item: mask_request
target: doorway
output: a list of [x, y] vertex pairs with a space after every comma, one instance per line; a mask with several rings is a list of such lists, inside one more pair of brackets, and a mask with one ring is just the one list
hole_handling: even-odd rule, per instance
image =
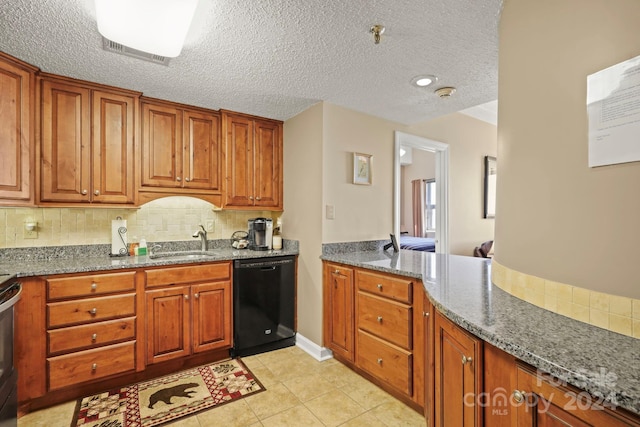
[[400, 236], [401, 212], [401, 178], [400, 151], [401, 147], [406, 147], [433, 152], [435, 156], [436, 205], [436, 225], [435, 240], [436, 246], [435, 251], [438, 253], [449, 253], [448, 234], [448, 202], [449, 148], [448, 144], [398, 131], [395, 131], [394, 156], [394, 222], [393, 229], [395, 235]]

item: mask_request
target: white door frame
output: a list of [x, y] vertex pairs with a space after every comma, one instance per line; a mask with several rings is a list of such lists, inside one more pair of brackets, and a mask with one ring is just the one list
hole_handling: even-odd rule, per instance
[[441, 253], [449, 253], [448, 213], [449, 169], [449, 145], [445, 143], [398, 131], [395, 131], [394, 158], [394, 222], [393, 229], [395, 235], [400, 236], [400, 226], [401, 220], [400, 216], [401, 190], [400, 145], [424, 150], [435, 153], [436, 206], [436, 252]]

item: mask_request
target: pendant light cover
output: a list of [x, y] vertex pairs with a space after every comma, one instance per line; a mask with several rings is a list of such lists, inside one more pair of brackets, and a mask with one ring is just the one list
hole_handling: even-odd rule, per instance
[[172, 58], [179, 55], [194, 15], [198, 0], [95, 0], [98, 30], [102, 36], [117, 43], [145, 52]]

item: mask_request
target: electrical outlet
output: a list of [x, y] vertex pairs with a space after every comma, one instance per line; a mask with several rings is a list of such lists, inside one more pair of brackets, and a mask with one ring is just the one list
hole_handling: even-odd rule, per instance
[[326, 205], [326, 215], [325, 213], [326, 218], [331, 220], [335, 219], [335, 209], [333, 205]]
[[37, 239], [38, 237], [38, 231], [34, 229], [35, 230], [30, 230], [24, 229], [23, 236], [24, 239]]
[[207, 220], [205, 225], [207, 233], [208, 232], [214, 232], [215, 230], [215, 221], [213, 220]]

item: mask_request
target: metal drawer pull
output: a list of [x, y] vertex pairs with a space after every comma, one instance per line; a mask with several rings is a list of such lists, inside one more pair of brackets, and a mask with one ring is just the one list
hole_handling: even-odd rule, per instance
[[92, 282], [91, 287], [92, 290], [96, 290], [97, 288], [97, 284], [94, 282]]
[[423, 312], [423, 316], [425, 317], [429, 317], [430, 313], [429, 315], [429, 312]]
[[472, 361], [472, 357], [467, 357], [463, 355], [462, 358], [462, 364], [464, 364], [471, 363]]
[[258, 195], [256, 198], [257, 201], [260, 201], [261, 199], [260, 195], [259, 197]]
[[253, 200], [255, 198], [253, 196], [249, 196], [249, 200]]
[[378, 364], [381, 365], [382, 365], [383, 360], [382, 358], [378, 358], [377, 361]]
[[95, 363], [93, 363], [91, 368], [93, 372], [94, 371], [97, 370], [97, 364]]
[[188, 300], [189, 298], [189, 296], [188, 295], [184, 295], [185, 300]]
[[93, 308], [90, 310], [90, 314], [95, 315], [97, 312], [97, 308], [93, 307], [95, 308]]
[[94, 340], [94, 343], [97, 339], [97, 335], [98, 334], [94, 333], [91, 338], [93, 342]]
[[378, 323], [382, 323], [383, 319], [383, 318], [382, 316], [378, 316], [377, 319]]
[[84, 188], [81, 192], [82, 195], [87, 195], [88, 191], [85, 189]]
[[99, 196], [100, 195], [100, 191], [99, 190], [95, 190], [94, 193], [95, 196]]
[[194, 298], [198, 299], [199, 298], [199, 294], [197, 293], [195, 293], [194, 296]]
[[521, 403], [525, 400], [526, 392], [524, 391], [515, 390], [513, 393], [513, 397], [514, 399], [517, 403]]
[[187, 182], [190, 182], [191, 180], [191, 179], [187, 177], [186, 179], [185, 177], [185, 181]]
[[340, 274], [340, 270], [336, 269], [334, 272], [334, 274]]
[[176, 181], [180, 182], [181, 181], [181, 177], [176, 177]]
[[378, 290], [382, 291], [382, 286], [383, 288], [382, 284], [377, 284], [377, 286]]

